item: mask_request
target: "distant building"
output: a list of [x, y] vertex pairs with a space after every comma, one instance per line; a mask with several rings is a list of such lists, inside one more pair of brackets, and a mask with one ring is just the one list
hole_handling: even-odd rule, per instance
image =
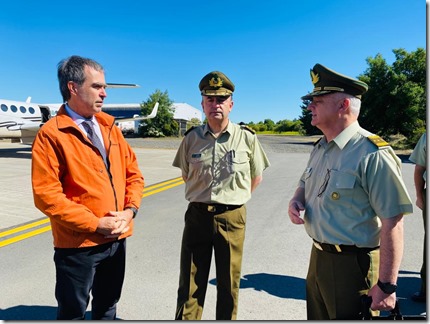
[[187, 122], [191, 121], [191, 119], [195, 118], [202, 122], [202, 111], [186, 103], [173, 103], [174, 117], [173, 117], [175, 121], [177, 121], [179, 125], [180, 133], [182, 135], [184, 134], [186, 130]]
[[[202, 123], [202, 111], [186, 103], [173, 103], [172, 106], [174, 113], [173, 119], [178, 122], [181, 136], [185, 133], [186, 129], [187, 122], [191, 121], [191, 119], [196, 118]], [[104, 108], [103, 111], [117, 118], [129, 118], [135, 115], [140, 115], [141, 113], [140, 109], [126, 108], [117, 109]], [[119, 122], [118, 125], [123, 131], [125, 133], [137, 133], [138, 128], [140, 121], [132, 121], [130, 122]]]

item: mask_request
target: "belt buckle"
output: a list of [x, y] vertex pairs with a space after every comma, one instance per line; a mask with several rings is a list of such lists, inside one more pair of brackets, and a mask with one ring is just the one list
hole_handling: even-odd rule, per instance
[[216, 206], [211, 205], [207, 205], [207, 208], [208, 212], [216, 212]]

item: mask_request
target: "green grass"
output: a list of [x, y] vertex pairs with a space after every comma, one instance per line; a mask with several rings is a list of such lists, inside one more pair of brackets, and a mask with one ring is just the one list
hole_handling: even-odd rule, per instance
[[302, 135], [298, 132], [294, 131], [284, 132], [266, 131], [258, 131], [255, 133], [262, 135]]

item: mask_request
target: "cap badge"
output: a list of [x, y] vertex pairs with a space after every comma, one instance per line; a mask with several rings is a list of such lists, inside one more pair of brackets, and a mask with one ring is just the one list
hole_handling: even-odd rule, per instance
[[310, 71], [312, 83], [315, 85], [319, 80], [319, 75], [314, 73], [313, 70]]
[[221, 87], [223, 83], [221, 78], [220, 78], [217, 76], [213, 77], [211, 77], [213, 78], [209, 80], [209, 85], [212, 87]]

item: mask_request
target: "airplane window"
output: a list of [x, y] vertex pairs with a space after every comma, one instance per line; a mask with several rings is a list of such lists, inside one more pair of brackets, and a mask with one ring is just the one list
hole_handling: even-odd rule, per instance
[[1, 104], [1, 110], [5, 112], [8, 110], [8, 106], [4, 105], [6, 104]]
[[18, 109], [17, 108], [15, 105], [11, 105], [11, 107], [10, 107], [12, 111], [13, 112], [17, 112]]
[[28, 109], [31, 114], [34, 114], [35, 113], [35, 109], [33, 107], [29, 107]]
[[22, 113], [26, 113], [26, 108], [24, 106], [20, 106], [20, 110]]

